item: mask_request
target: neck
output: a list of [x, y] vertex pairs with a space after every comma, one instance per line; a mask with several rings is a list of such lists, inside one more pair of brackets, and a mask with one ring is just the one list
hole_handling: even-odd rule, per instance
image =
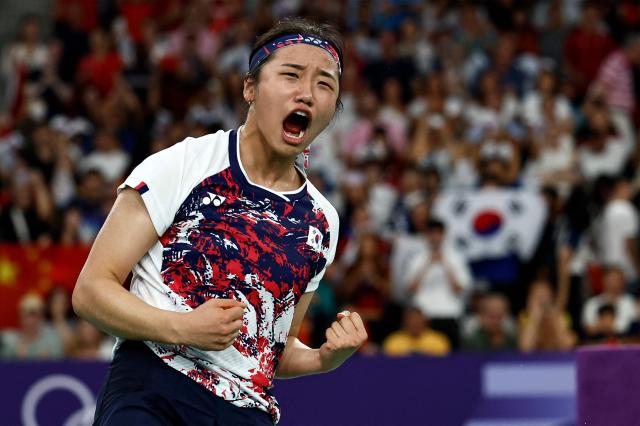
[[260, 132], [254, 120], [250, 120], [252, 112], [250, 111], [245, 125], [240, 129], [238, 143], [240, 144], [239, 149], [240, 160], [246, 173], [251, 181], [262, 186], [278, 191], [291, 191], [300, 187], [304, 180], [294, 166], [295, 158], [280, 156], [269, 147], [268, 143]]

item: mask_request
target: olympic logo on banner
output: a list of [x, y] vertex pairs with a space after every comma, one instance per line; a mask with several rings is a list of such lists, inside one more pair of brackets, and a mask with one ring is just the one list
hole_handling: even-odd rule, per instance
[[92, 424], [95, 410], [95, 399], [91, 390], [82, 382], [72, 376], [60, 374], [56, 374], [47, 376], [33, 384], [28, 390], [23, 401], [21, 411], [21, 416], [23, 425], [28, 426], [39, 426], [36, 415], [38, 406], [44, 396], [53, 391], [60, 390], [64, 390], [69, 392], [78, 398], [81, 404], [81, 408], [71, 414], [63, 424], [65, 426], [83, 426]]

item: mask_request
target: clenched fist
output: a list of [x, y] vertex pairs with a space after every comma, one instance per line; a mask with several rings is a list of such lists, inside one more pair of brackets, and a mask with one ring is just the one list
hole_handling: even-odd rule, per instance
[[177, 326], [180, 343], [189, 346], [204, 350], [222, 350], [230, 346], [236, 338], [243, 325], [243, 314], [247, 304], [231, 299], [210, 299], [192, 311], [184, 314]]
[[337, 320], [332, 323], [331, 327], [327, 329], [325, 334], [327, 341], [320, 347], [320, 356], [324, 372], [337, 368], [357, 350], [367, 339], [367, 333], [363, 322], [359, 314], [355, 312], [343, 311], [337, 315]]

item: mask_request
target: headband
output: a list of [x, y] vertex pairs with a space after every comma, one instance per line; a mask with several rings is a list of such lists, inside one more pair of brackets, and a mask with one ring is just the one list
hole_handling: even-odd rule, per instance
[[269, 56], [278, 49], [287, 46], [299, 44], [306, 44], [322, 48], [329, 53], [338, 66], [338, 74], [341, 75], [342, 68], [340, 58], [336, 50], [330, 42], [313, 36], [300, 34], [287, 34], [271, 40], [253, 51], [250, 58], [249, 70], [252, 72]]

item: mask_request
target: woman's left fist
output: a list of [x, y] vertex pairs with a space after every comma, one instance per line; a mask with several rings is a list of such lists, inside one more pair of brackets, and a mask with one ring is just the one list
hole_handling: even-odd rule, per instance
[[357, 312], [344, 311], [337, 314], [337, 319], [326, 331], [326, 342], [320, 347], [320, 356], [324, 371], [328, 371], [336, 368], [352, 355], [367, 339], [367, 333], [363, 321]]

